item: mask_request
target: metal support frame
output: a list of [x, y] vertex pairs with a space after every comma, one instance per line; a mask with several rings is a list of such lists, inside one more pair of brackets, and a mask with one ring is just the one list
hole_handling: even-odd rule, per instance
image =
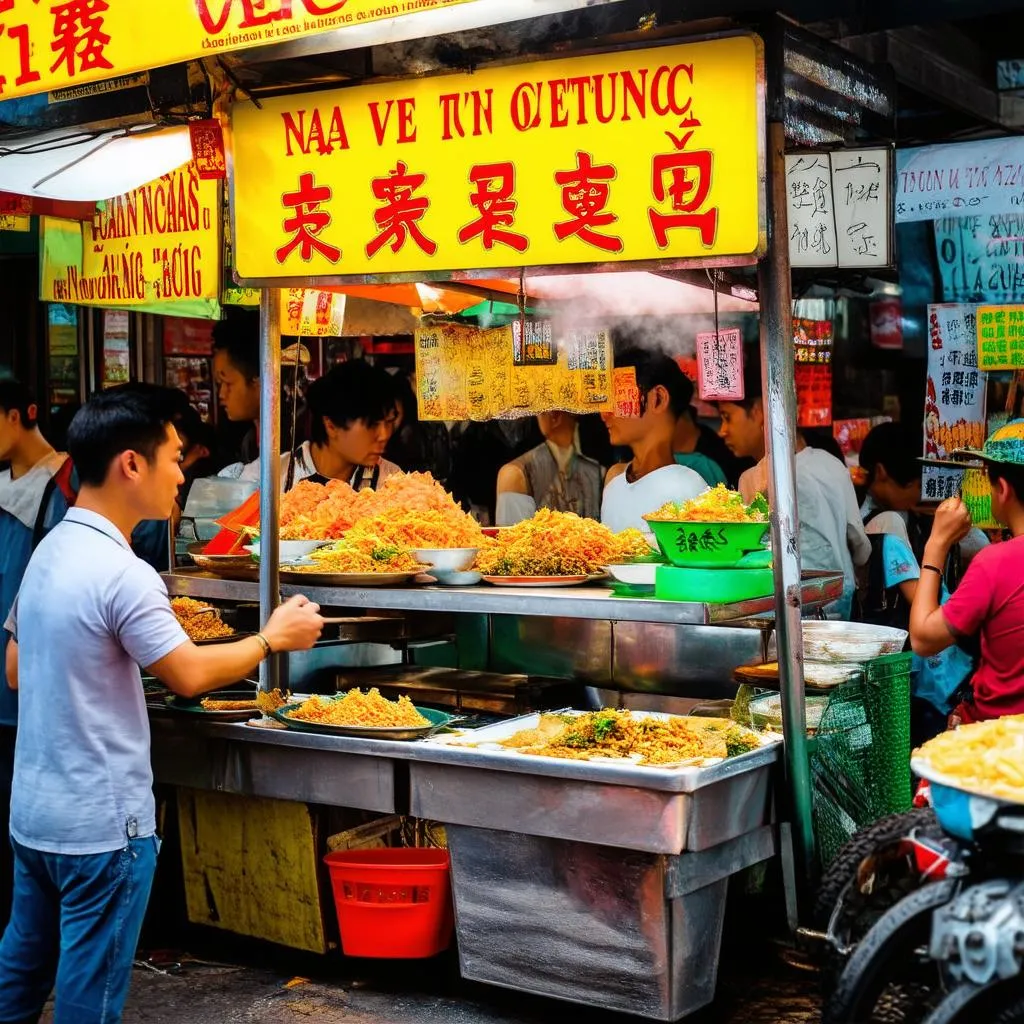
[[767, 130], [768, 208], [768, 251], [758, 268], [761, 315], [760, 338], [764, 411], [775, 584], [776, 624], [785, 745], [785, 759], [798, 879], [809, 880], [814, 866], [814, 841], [810, 771], [806, 735], [801, 623], [799, 535], [795, 464], [796, 409], [794, 352], [785, 178], [785, 130], [782, 122], [771, 120]]
[[[259, 571], [260, 620], [263, 624], [280, 602], [279, 562], [280, 474], [281, 425], [280, 414], [281, 376], [281, 343], [280, 328], [281, 294], [279, 289], [263, 289], [260, 301], [260, 358], [261, 380], [260, 413], [260, 530], [261, 552]], [[280, 684], [281, 655], [272, 655], [260, 665], [259, 683], [262, 690], [271, 690]]]

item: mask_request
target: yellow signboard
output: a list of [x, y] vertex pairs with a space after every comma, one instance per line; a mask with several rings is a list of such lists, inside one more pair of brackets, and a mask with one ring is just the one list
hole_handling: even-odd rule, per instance
[[703, 42], [554, 60], [271, 99], [233, 107], [235, 266], [238, 276], [248, 281], [575, 264], [751, 256], [760, 250], [759, 45], [753, 37], [739, 36]]
[[13, 232], [26, 233], [31, 231], [31, 216], [26, 216], [16, 215], [0, 214], [0, 231], [8, 231]]
[[[220, 182], [201, 179], [191, 164], [105, 203], [105, 209], [98, 210], [91, 224], [81, 224], [82, 263], [43, 261], [42, 299], [48, 301], [121, 306], [146, 305], [158, 302], [218, 299], [221, 270], [220, 230]], [[76, 229], [62, 221], [64, 232]]]
[[983, 306], [977, 308], [978, 368], [983, 371], [996, 370], [1015, 370], [1024, 369], [1024, 305]]
[[280, 43], [370, 22], [465, 3], [473, 0], [215, 0], [160, 0], [159, 5], [140, 0], [74, 0], [67, 2], [28, 0], [0, 0], [0, 99], [79, 86], [177, 62], [215, 56], [233, 50]]
[[519, 321], [501, 329], [483, 330], [445, 323], [416, 331], [415, 342], [416, 374], [419, 416], [424, 420], [485, 420], [501, 417], [516, 417], [557, 410], [581, 414], [613, 410], [611, 338], [607, 330], [559, 330], [548, 321], [527, 321], [525, 340]]

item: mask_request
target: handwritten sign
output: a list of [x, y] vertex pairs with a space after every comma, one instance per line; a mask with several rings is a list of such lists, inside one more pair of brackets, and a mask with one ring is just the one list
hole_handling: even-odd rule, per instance
[[812, 152], [786, 155], [787, 202], [789, 223], [790, 261], [793, 267], [824, 267], [865, 268], [890, 265], [891, 261], [891, 207], [890, 200], [891, 152], [888, 147], [816, 153]]
[[635, 367], [616, 367], [612, 373], [614, 402], [614, 415], [618, 418], [639, 418], [641, 414], [641, 396], [636, 377]]
[[[975, 307], [963, 304], [928, 305], [929, 358], [926, 391], [924, 430], [925, 457], [935, 459], [947, 459], [955, 451], [963, 447], [981, 448], [985, 439], [986, 376], [978, 367], [978, 331]], [[926, 500], [941, 500], [959, 492], [964, 471], [925, 466], [921, 491]]]
[[43, 259], [43, 300], [84, 304], [140, 306], [160, 302], [218, 299], [220, 288], [221, 262], [219, 229], [221, 188], [218, 182], [201, 180], [191, 163], [106, 203], [104, 210], [98, 209], [91, 224], [61, 221], [46, 228], [81, 233], [81, 263], [61, 266]]
[[1018, 213], [1024, 205], [1024, 138], [1013, 136], [1004, 138], [897, 150], [895, 213], [897, 223], [970, 215]]
[[725, 254], [749, 264], [758, 250], [761, 191], [758, 175], [758, 46], [752, 37], [739, 36], [696, 43], [565, 58], [270, 99], [233, 106], [235, 270], [245, 284], [315, 278], [337, 282], [373, 275], [650, 260], [701, 260]]
[[744, 397], [742, 331], [737, 328], [716, 332], [698, 332], [696, 339], [698, 397], [706, 401], [741, 401]]
[[582, 414], [613, 410], [612, 349], [609, 332], [602, 330], [556, 332], [553, 339], [557, 362], [549, 365], [523, 365], [515, 362], [512, 326], [490, 330], [480, 330], [452, 324], [443, 324], [417, 330], [415, 345], [419, 416], [425, 420], [480, 420], [531, 415], [558, 410]]
[[1024, 369], [1024, 305], [1003, 305], [999, 306], [979, 306], [976, 311], [977, 325], [977, 348], [979, 369], [983, 371]]
[[421, 10], [447, 7], [472, 0], [398, 0], [386, 4], [376, 0], [161, 0], [158, 6], [136, 0], [74, 0], [39, 4], [39, 0], [1, 0], [0, 13], [0, 99], [45, 92], [133, 74], [142, 70], [221, 54], [234, 50], [290, 41], [373, 21], [412, 15]]
[[934, 224], [937, 260], [941, 279], [943, 300], [952, 302], [1003, 303], [1024, 302], [1024, 210], [1012, 213], [940, 218]]

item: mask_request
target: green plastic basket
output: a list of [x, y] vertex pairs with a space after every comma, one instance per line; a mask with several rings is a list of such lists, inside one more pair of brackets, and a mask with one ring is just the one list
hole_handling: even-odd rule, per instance
[[886, 815], [909, 810], [912, 800], [910, 768], [910, 704], [912, 655], [905, 653], [880, 657], [864, 664], [864, 676], [834, 688], [822, 717], [811, 753], [817, 840], [822, 863], [826, 864], [854, 831]]

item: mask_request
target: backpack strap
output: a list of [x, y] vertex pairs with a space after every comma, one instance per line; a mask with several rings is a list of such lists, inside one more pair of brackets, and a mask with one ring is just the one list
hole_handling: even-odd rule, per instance
[[61, 466], [50, 478], [45, 485], [32, 533], [31, 549], [33, 552], [46, 534], [46, 519], [54, 493], [59, 489], [69, 508], [73, 507], [77, 499], [77, 490], [74, 485], [74, 467], [70, 458], [67, 458]]

